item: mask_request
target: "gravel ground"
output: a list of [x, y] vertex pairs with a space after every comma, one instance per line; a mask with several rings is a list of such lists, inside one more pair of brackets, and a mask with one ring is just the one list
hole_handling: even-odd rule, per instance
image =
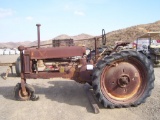
[[[15, 77], [15, 75], [9, 75], [7, 80], [0, 79], [0, 120], [57, 120], [95, 120], [105, 120], [103, 119], [112, 120], [150, 120], [159, 120], [160, 116], [160, 73], [159, 75], [160, 68], [156, 67], [155, 70], [155, 74], [156, 78], [155, 83], [155, 88], [153, 89], [151, 97], [147, 99], [146, 103], [142, 104], [137, 107], [126, 108], [116, 109], [106, 109], [100, 106], [100, 114], [94, 114], [84, 90], [84, 85], [77, 83], [74, 81], [59, 78], [55, 79], [39, 79], [35, 80], [33, 79], [26, 81], [30, 84], [34, 86], [36, 93], [41, 98], [37, 101], [16, 101], [14, 98], [14, 92], [13, 94], [14, 86], [20, 81], [20, 77]], [[14, 62], [18, 56], [0, 56], [0, 62]], [[7, 67], [0, 67], [0, 74], [2, 74], [6, 71]]]

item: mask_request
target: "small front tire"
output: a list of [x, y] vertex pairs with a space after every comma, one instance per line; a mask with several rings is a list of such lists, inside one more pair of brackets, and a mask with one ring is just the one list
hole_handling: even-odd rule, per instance
[[30, 85], [29, 84], [25, 84], [26, 89], [27, 93], [27, 95], [23, 95], [21, 85], [21, 83], [17, 83], [17, 84], [14, 89], [15, 95], [16, 96], [14, 96], [16, 100], [23, 101], [30, 100], [32, 97], [34, 92], [35, 92], [34, 88]]

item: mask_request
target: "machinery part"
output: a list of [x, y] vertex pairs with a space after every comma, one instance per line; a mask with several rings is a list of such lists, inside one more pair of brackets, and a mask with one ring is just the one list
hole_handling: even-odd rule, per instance
[[6, 75], [3, 77], [5, 81], [7, 79], [10, 69], [9, 67], [6, 72]]
[[119, 42], [121, 43], [117, 43], [117, 44], [113, 49], [111, 52], [111, 53], [116, 52], [122, 51], [124, 46], [126, 46], [131, 43], [127, 42]]
[[71, 39], [58, 39], [54, 40], [56, 39], [52, 40], [52, 46], [55, 47], [60, 47], [64, 46], [62, 47], [67, 46], [73, 46], [74, 44], [74, 40], [70, 38]]
[[21, 60], [19, 56], [16, 61], [15, 68], [17, 76], [20, 76], [21, 70]]
[[111, 54], [111, 55], [106, 57], [98, 62], [93, 72], [93, 83], [92, 81], [93, 88], [98, 99], [104, 106], [105, 107], [113, 108], [118, 107], [118, 108], [123, 107], [137, 106], [138, 105], [145, 102], [146, 98], [150, 96], [151, 92], [151, 91], [154, 87], [154, 79], [155, 81], [154, 70], [152, 64], [149, 59], [148, 59], [142, 54], [138, 52], [130, 50], [131, 51], [122, 51], [118, 53]]
[[90, 103], [93, 109], [95, 114], [101, 113], [100, 112], [99, 107], [97, 103], [96, 102], [95, 98], [94, 98], [91, 90], [92, 88], [93, 87], [88, 84], [85, 84], [84, 87], [84, 89], [86, 93]]
[[38, 50], [40, 47], [40, 28], [41, 24], [36, 24], [37, 28], [37, 32], [38, 42]]
[[14, 89], [15, 95], [15, 99], [20, 101], [24, 101], [29, 100], [35, 101], [39, 99], [39, 97], [35, 95], [35, 91], [33, 87], [31, 85], [27, 84], [25, 84], [26, 89], [27, 93], [27, 95], [23, 95], [21, 85], [21, 83], [17, 83], [17, 84]]
[[106, 43], [106, 36], [105, 31], [106, 30], [102, 29], [102, 44], [105, 45]]
[[6, 80], [11, 69], [12, 76], [13, 74], [13, 65], [14, 67], [16, 63], [15, 62], [13, 63], [0, 63], [0, 66], [9, 66], [9, 69], [8, 67], [6, 73], [4, 73], [5, 75], [1, 77], [5, 80]]

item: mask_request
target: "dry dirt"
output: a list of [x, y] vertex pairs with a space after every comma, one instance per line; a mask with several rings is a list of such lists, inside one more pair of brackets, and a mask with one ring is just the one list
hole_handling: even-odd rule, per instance
[[[137, 107], [126, 108], [116, 109], [106, 109], [100, 106], [100, 114], [94, 114], [86, 95], [83, 84], [76, 83], [76, 82], [59, 78], [59, 79], [41, 79], [33, 80], [33, 79], [26, 81], [35, 87], [36, 93], [41, 98], [37, 101], [16, 101], [14, 98], [14, 92], [13, 94], [14, 87], [19, 81], [20, 83], [20, 78], [14, 75], [10, 75], [7, 80], [0, 79], [0, 120], [105, 120], [103, 119], [112, 120], [160, 120], [160, 73], [159, 75], [160, 68], [155, 68], [155, 74], [156, 78], [155, 83], [155, 88], [153, 89], [151, 97], [149, 97], [145, 103]], [[16, 60], [17, 56], [0, 56], [0, 62], [12, 62]], [[6, 71], [7, 67], [0, 67], [0, 74], [2, 74]]]

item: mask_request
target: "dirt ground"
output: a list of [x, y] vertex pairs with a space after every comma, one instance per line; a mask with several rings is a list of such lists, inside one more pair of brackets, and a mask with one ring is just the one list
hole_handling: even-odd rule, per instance
[[[149, 97], [145, 103], [137, 107], [126, 108], [114, 109], [106, 109], [100, 106], [100, 113], [95, 115], [86, 95], [83, 84], [80, 84], [73, 81], [59, 78], [55, 79], [39, 79], [35, 80], [33, 79], [26, 81], [35, 87], [36, 93], [41, 98], [37, 101], [16, 101], [14, 98], [14, 87], [19, 81], [20, 83], [20, 78], [10, 74], [7, 80], [5, 80], [0, 77], [0, 120], [105, 120], [103, 119], [112, 120], [160, 120], [160, 73], [159, 75], [160, 67], [155, 68], [155, 74], [156, 78], [155, 83], [155, 88], [153, 89], [151, 97]], [[0, 56], [0, 62], [14, 62], [18, 56], [13, 55], [11, 56]], [[4, 72], [6, 72], [7, 67], [0, 67], [0, 73], [2, 76]]]

